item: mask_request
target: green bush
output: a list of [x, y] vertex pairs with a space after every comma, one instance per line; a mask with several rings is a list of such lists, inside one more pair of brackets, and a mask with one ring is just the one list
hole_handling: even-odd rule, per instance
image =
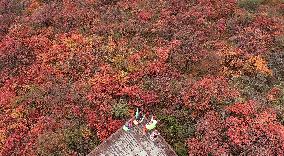
[[[92, 150], [99, 144], [99, 140], [96, 135], [91, 132], [86, 125], [81, 125], [83, 126], [71, 128], [64, 131], [65, 141], [67, 145], [69, 150], [76, 151], [76, 152], [81, 154], [86, 155]], [[89, 139], [86, 139], [87, 138]]]
[[77, 124], [77, 126], [61, 129], [57, 131], [53, 132], [47, 132], [39, 136], [37, 141], [36, 150], [38, 155], [47, 156], [67, 155], [71, 155], [71, 153], [75, 152], [79, 154], [80, 155], [87, 155], [92, 150], [100, 143], [99, 140], [94, 132], [93, 132], [85, 125], [78, 126]]
[[112, 109], [112, 113], [114, 117], [115, 118], [120, 119], [124, 119], [128, 118], [130, 114], [129, 115], [129, 111], [128, 113], [129, 108], [126, 100], [122, 99], [121, 99], [113, 105]]
[[175, 116], [158, 115], [158, 120], [159, 118], [160, 122], [158, 129], [169, 143], [171, 145], [178, 155], [183, 156], [184, 156], [188, 155], [187, 151], [187, 147], [185, 143], [188, 138], [194, 134], [195, 128], [193, 124], [193, 123], [187, 121], [181, 120], [180, 120]]
[[[281, 48], [284, 48], [284, 35], [282, 35], [277, 37], [276, 36], [276, 40], [275, 38], [277, 45], [278, 46]], [[283, 11], [284, 13], [284, 10]]]
[[173, 145], [175, 152], [176, 150], [177, 155], [182, 156], [188, 156], [188, 152], [186, 144], [182, 142], [177, 142], [179, 143], [175, 143], [174, 146]]
[[38, 138], [36, 147], [37, 155], [48, 156], [64, 155], [68, 155], [69, 154], [67, 149], [68, 149], [67, 145], [65, 144], [64, 135], [61, 133], [51, 132], [47, 132], [45, 133], [40, 135]]
[[238, 2], [238, 6], [245, 9], [249, 11], [255, 11], [259, 6], [260, 5], [266, 0], [239, 0]]

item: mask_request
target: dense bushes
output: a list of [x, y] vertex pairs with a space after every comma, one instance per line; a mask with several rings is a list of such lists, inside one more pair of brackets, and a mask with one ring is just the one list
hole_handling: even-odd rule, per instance
[[268, 1], [264, 0], [190, 0], [141, 1], [115, 0], [85, 0], [81, 1], [67, 0], [62, 1], [50, 0], [28, 0], [14, 1], [0, 0], [0, 141], [0, 155], [85, 155], [118, 129], [133, 112], [136, 106], [143, 106], [146, 112], [156, 114], [159, 120], [158, 129], [179, 155], [255, 155], [283, 155], [283, 76], [283, 3], [279, 0]]
[[284, 126], [277, 121], [275, 112], [269, 109], [264, 111], [259, 104], [254, 101], [248, 101], [244, 103], [236, 103], [226, 108], [225, 107], [226, 112], [224, 116], [222, 113], [212, 112], [208, 112], [201, 120], [197, 125], [197, 131], [195, 134], [196, 136], [188, 141], [189, 151], [190, 155], [210, 154], [215, 155], [239, 154], [254, 155], [282, 155], [284, 142], [283, 137], [283, 130]]

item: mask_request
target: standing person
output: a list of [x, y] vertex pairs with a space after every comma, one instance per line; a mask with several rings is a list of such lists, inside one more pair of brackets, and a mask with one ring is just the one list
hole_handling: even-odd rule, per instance
[[135, 114], [135, 118], [133, 122], [135, 125], [138, 125], [140, 122], [141, 124], [144, 119], [145, 115], [144, 116], [143, 112], [141, 108], [137, 108]]
[[131, 120], [129, 121], [128, 121], [124, 124], [123, 129], [125, 131], [130, 131], [130, 130], [132, 127], [132, 120]]
[[151, 121], [144, 126], [143, 131], [143, 135], [145, 135], [147, 131], [150, 131], [156, 128], [157, 122], [157, 121], [155, 116], [152, 116]]

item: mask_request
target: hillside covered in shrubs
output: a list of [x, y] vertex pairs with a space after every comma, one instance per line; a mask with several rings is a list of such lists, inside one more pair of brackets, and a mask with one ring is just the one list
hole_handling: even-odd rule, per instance
[[179, 156], [192, 155], [261, 155], [265, 156], [284, 155], [284, 0], [278, 0], [0, 0], [0, 155], [6, 156], [17, 155], [86, 155], [123, 125], [131, 116], [137, 106], [141, 106], [150, 114], [155, 114], [159, 120], [157, 128]]

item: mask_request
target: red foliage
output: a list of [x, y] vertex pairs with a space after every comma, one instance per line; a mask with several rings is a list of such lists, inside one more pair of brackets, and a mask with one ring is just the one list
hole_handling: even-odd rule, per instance
[[0, 89], [0, 98], [1, 96], [0, 102], [0, 106], [3, 108], [9, 107], [9, 106], [13, 99], [16, 95], [14, 91], [13, 90], [13, 89], [7, 87], [3, 87], [1, 88]]
[[[0, 0], [0, 147], [0, 155], [38, 155], [40, 151], [48, 155], [54, 155], [58, 149], [65, 155], [72, 154], [87, 155], [98, 140], [104, 140], [117, 130], [125, 122], [113, 116], [112, 108], [117, 101], [124, 99], [131, 110], [135, 104], [144, 107], [145, 111], [157, 113], [166, 112], [174, 116], [185, 114], [189, 116], [197, 123], [196, 134], [188, 140], [190, 154], [202, 155], [207, 151], [214, 155], [247, 152], [243, 154], [263, 153], [270, 155], [283, 155], [283, 126], [276, 120], [276, 113], [271, 109], [266, 109], [255, 101], [231, 104], [241, 95], [231, 85], [232, 76], [242, 76], [249, 70], [252, 75], [261, 72], [273, 73], [266, 62], [264, 54], [281, 52], [283, 28], [282, 16], [283, 5], [266, 1], [253, 13], [239, 7], [237, 0], [173, 0], [169, 1], [105, 0], [98, 1], [92, 0], [77, 1], [73, 0], [56, 1], [46, 0]], [[81, 135], [81, 129], [91, 134], [70, 144], [59, 136]], [[267, 94], [269, 102], [279, 100], [282, 95], [278, 89], [271, 89]], [[55, 133], [50, 144], [67, 149], [46, 147], [41, 145], [43, 138]], [[185, 125], [194, 124], [187, 120]], [[183, 110], [190, 110], [188, 115]], [[281, 68], [281, 60], [277, 63]]]
[[210, 76], [202, 79], [196, 82], [191, 86], [190, 85], [186, 92], [184, 92], [184, 96], [183, 99], [186, 106], [193, 109], [197, 111], [202, 111], [210, 109], [214, 107], [213, 101], [211, 100], [216, 100], [217, 104], [219, 103], [226, 102], [226, 100], [229, 100], [237, 97], [240, 94], [235, 90], [230, 88], [228, 83], [224, 77], [214, 77]]
[[211, 111], [204, 115], [204, 116], [199, 122], [197, 125], [196, 131], [196, 137], [192, 138], [188, 140], [189, 154], [190, 155], [206, 155], [210, 153], [213, 155], [225, 155], [229, 153], [229, 144], [223, 141], [222, 134], [222, 132], [225, 127], [222, 120], [220, 116], [217, 112]]
[[238, 148], [242, 151], [247, 151], [250, 156], [256, 153], [268, 155], [283, 155], [284, 147], [284, 126], [277, 121], [275, 112], [269, 109], [265, 110], [258, 110], [258, 113], [251, 111], [247, 111], [246, 105], [250, 105], [250, 107], [254, 107], [253, 109], [257, 110], [257, 107], [252, 105], [259, 105], [253, 101], [248, 102], [243, 104], [244, 108], [239, 104], [231, 106], [234, 107], [232, 111], [230, 106], [230, 112], [236, 112], [235, 107], [242, 111], [236, 111], [242, 116], [236, 117], [231, 116], [227, 118], [225, 122], [228, 128], [227, 133], [230, 141]]
[[189, 151], [190, 155], [200, 155], [205, 153], [215, 155], [220, 155], [233, 153], [237, 154], [260, 155], [283, 155], [284, 147], [284, 137], [283, 132], [284, 126], [277, 121], [275, 112], [270, 109], [259, 108], [260, 104], [253, 100], [242, 103], [237, 103], [227, 107], [227, 117], [222, 117], [220, 113], [214, 112], [209, 112], [204, 115], [205, 116], [198, 121], [195, 137], [188, 140]]
[[144, 10], [143, 10], [139, 12], [138, 17], [142, 20], [146, 21], [150, 19], [152, 15], [152, 13], [148, 11]]
[[98, 136], [101, 141], [103, 141], [106, 139], [113, 133], [123, 125], [123, 121], [119, 120], [116, 120], [112, 119], [112, 118], [106, 110], [102, 111], [93, 111], [89, 109], [85, 109], [86, 116], [87, 118], [88, 124], [91, 128], [95, 128]]
[[282, 92], [281, 89], [277, 87], [273, 87], [267, 94], [267, 97], [268, 101], [274, 101], [278, 100], [282, 95], [283, 97], [284, 92], [283, 94], [283, 90]]
[[256, 113], [256, 109], [257, 105], [256, 105], [255, 101], [251, 100], [245, 103], [236, 103], [233, 105], [226, 108], [226, 110], [234, 113], [238, 115], [243, 115], [248, 116], [252, 115]]
[[160, 48], [158, 49], [157, 50], [157, 54], [159, 58], [163, 61], [164, 61], [168, 58], [170, 50], [166, 48]]
[[272, 45], [276, 43], [274, 39], [278, 36], [284, 31], [283, 28], [280, 23], [279, 23], [277, 18], [267, 18], [266, 15], [260, 14], [261, 15], [256, 15], [252, 17], [248, 17], [249, 15], [238, 10], [235, 14], [240, 17], [232, 19], [231, 28], [229, 29], [233, 30], [233, 35], [231, 38], [232, 41], [236, 43], [239, 48], [246, 52], [246, 53], [255, 55], [256, 54], [268, 53], [271, 49]]

